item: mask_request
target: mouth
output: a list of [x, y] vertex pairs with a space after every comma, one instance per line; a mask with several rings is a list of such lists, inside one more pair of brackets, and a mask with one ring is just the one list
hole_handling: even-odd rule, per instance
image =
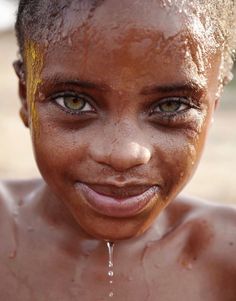
[[154, 200], [157, 197], [160, 190], [159, 186], [149, 186], [145, 185], [139, 186], [116, 187], [111, 185], [88, 185], [83, 183], [77, 182], [75, 186], [77, 192], [82, 194], [86, 201], [92, 209], [98, 213], [109, 217], [113, 217], [122, 218], [135, 216], [145, 210]]

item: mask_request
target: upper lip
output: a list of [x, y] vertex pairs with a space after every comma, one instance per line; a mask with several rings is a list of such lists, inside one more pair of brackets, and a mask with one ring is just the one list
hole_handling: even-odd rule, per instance
[[143, 193], [149, 189], [154, 186], [158, 186], [159, 185], [147, 184], [137, 184], [131, 183], [127, 184], [118, 184], [118, 185], [107, 183], [97, 184], [87, 183], [83, 183], [99, 194], [119, 199], [122, 199], [131, 197], [142, 194]]

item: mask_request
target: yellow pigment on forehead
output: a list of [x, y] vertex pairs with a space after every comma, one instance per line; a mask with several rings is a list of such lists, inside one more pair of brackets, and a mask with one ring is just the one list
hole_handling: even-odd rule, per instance
[[39, 49], [39, 47], [35, 42], [28, 40], [26, 40], [25, 45], [25, 57], [26, 65], [27, 87], [27, 100], [29, 105], [31, 120], [30, 118], [32, 134], [34, 137], [38, 135], [39, 135], [39, 123], [37, 111], [36, 106], [36, 94], [38, 90], [38, 86], [40, 85], [42, 81], [40, 76], [41, 74], [43, 63], [43, 57], [42, 53]]

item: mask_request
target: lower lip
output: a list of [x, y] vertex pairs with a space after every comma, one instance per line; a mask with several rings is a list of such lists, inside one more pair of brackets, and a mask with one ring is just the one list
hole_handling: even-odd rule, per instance
[[82, 192], [82, 193], [85, 198], [87, 202], [92, 208], [92, 209], [101, 214], [106, 216], [113, 217], [131, 217], [138, 214], [146, 208], [152, 201], [159, 191], [159, 187], [155, 186], [151, 187], [143, 193], [139, 195], [132, 196], [132, 197], [120, 199], [114, 198], [110, 196], [103, 195], [95, 191], [86, 185], [81, 183], [77, 183], [75, 187], [78, 191]]

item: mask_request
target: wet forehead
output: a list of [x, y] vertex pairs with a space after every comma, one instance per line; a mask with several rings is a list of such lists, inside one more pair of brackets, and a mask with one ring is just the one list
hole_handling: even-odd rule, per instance
[[[64, 16], [64, 20], [62, 27], [58, 32], [59, 37], [55, 35], [53, 38], [56, 41], [50, 41], [48, 49], [48, 53], [55, 53], [56, 49], [58, 55], [64, 57], [66, 51], [68, 55], [73, 53], [76, 47], [78, 54], [76, 59], [79, 59], [81, 53], [87, 52], [88, 57], [90, 52], [96, 53], [96, 55], [100, 54], [105, 57], [107, 62], [109, 57], [114, 56], [118, 63], [119, 59], [131, 61], [142, 58], [141, 56], [147, 55], [151, 59], [155, 59], [160, 52], [164, 53], [169, 56], [171, 56], [178, 51], [183, 51], [189, 48], [194, 48], [197, 44], [193, 41], [196, 40], [195, 35], [188, 26], [188, 22], [183, 18], [182, 14], [176, 11], [170, 12], [157, 1], [146, 1], [151, 5], [143, 5], [143, 1], [117, 1], [109, 0], [97, 8], [93, 15], [82, 22], [78, 17], [73, 16], [74, 7], [66, 12], [70, 14]], [[198, 22], [192, 20], [192, 25]], [[200, 27], [196, 24], [195, 28]], [[200, 44], [203, 45], [203, 39]], [[50, 55], [51, 59], [54, 56]]]
[[[82, 14], [77, 2], [72, 2], [70, 9], [66, 9], [62, 15], [63, 21], [58, 29], [58, 35], [54, 35], [45, 52], [45, 63], [43, 69], [43, 75], [46, 79], [51, 74], [65, 74], [69, 71], [72, 78], [84, 74], [93, 80], [98, 75], [108, 82], [112, 79], [117, 83], [122, 79], [127, 81], [129, 86], [134, 79], [154, 78], [153, 74], [158, 70], [158, 79], [164, 82], [168, 79], [175, 78], [174, 72], [178, 71], [178, 77], [195, 77], [195, 80], [203, 80], [202, 74], [205, 66], [204, 58], [206, 58], [208, 51], [203, 39], [199, 42], [199, 38], [204, 30], [201, 20], [194, 15], [190, 18], [186, 13], [178, 10], [177, 5], [171, 10], [162, 5], [160, 1], [154, 1], [148, 0], [144, 2], [140, 0], [136, 1], [128, 0], [119, 1], [111, 0], [105, 2], [96, 8], [90, 16], [91, 9], [88, 5], [83, 7], [83, 19], [78, 18]], [[100, 72], [106, 68], [107, 77]], [[160, 69], [161, 64], [164, 71]], [[206, 44], [210, 41], [206, 39]]]
[[[199, 1], [167, 0], [148, 0], [144, 1], [140, 0], [111, 0], [107, 1], [103, 0], [79, 1], [75, 0], [67, 1], [59, 0], [57, 11], [51, 17], [47, 16], [47, 22], [51, 22], [50, 26], [45, 29], [45, 35], [50, 38], [60, 35], [60, 30], [63, 31], [62, 37], [67, 35], [76, 29], [88, 25], [101, 28], [104, 32], [118, 28], [123, 28], [132, 27], [158, 30], [164, 33], [166, 38], [175, 35], [181, 30], [192, 27], [195, 32], [207, 32], [210, 24], [210, 18], [209, 14], [203, 14], [203, 5], [199, 5]], [[44, 4], [45, 15], [52, 13], [52, 9], [49, 9], [50, 3], [46, 5], [46, 0]], [[41, 32], [41, 37], [43, 32]]]
[[[140, 0], [119, 0], [121, 1], [112, 0], [108, 1], [95, 1], [96, 3], [100, 3], [100, 5], [92, 4], [88, 2], [78, 1], [73, 1], [67, 9], [63, 10], [61, 15], [64, 33], [72, 31], [77, 27], [78, 28], [87, 25], [93, 26], [101, 29], [105, 32], [119, 28], [126, 29], [131, 27], [135, 28], [151, 30], [158, 30], [164, 33], [166, 38], [176, 35], [180, 31], [192, 25], [192, 18], [197, 16], [196, 11], [198, 7], [195, 3], [195, 5], [181, 4], [181, 1], [173, 3], [172, 7], [164, 5], [162, 0], [148, 0], [144, 1]], [[195, 31], [199, 29], [200, 23], [195, 28]]]
[[[119, 28], [123, 28], [125, 31], [129, 28], [136, 28], [142, 30], [157, 31], [164, 33], [166, 38], [170, 36], [176, 35], [183, 27], [184, 20], [177, 14], [168, 15], [168, 11], [162, 7], [159, 1], [152, 1], [148, 0], [147, 2], [140, 1], [130, 1], [132, 0], [124, 1], [117, 1], [111, 0], [106, 3], [98, 8], [94, 16], [93, 21], [94, 26], [103, 27], [103, 29]], [[166, 19], [170, 19], [167, 24]]]

